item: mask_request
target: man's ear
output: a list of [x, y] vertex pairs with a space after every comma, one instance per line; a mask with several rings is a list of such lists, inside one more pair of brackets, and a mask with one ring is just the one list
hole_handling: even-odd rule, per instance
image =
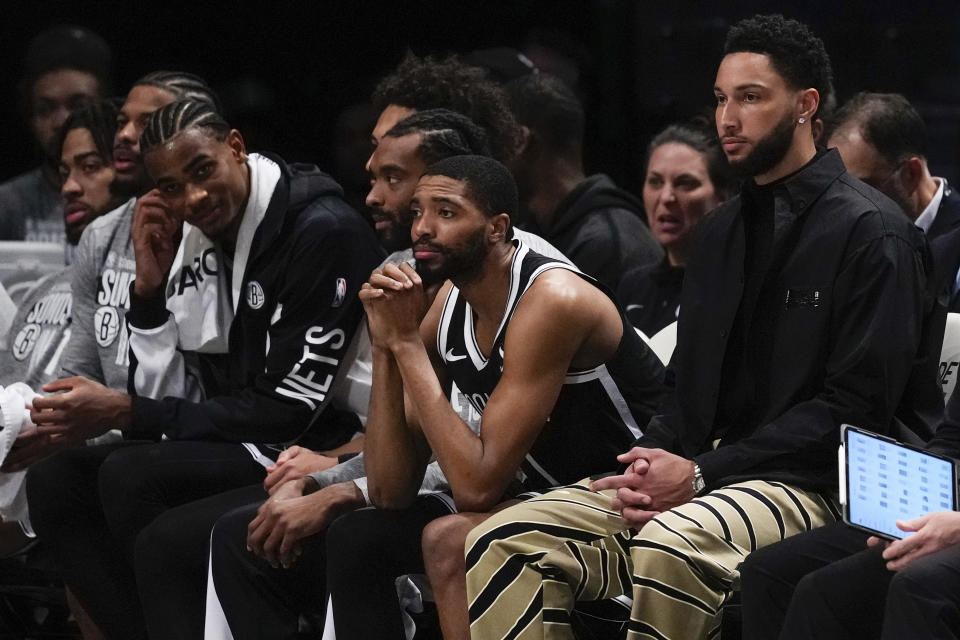
[[520, 125], [517, 137], [515, 149], [515, 156], [518, 157], [525, 153], [533, 146], [535, 135], [531, 129], [524, 125]]
[[232, 129], [228, 135], [227, 142], [228, 146], [231, 148], [232, 155], [240, 162], [246, 162], [246, 154], [245, 145], [242, 136], [238, 130]]
[[510, 216], [505, 213], [500, 213], [490, 218], [490, 232], [487, 237], [492, 245], [500, 242], [505, 242], [508, 236], [510, 228]]
[[924, 176], [924, 161], [919, 157], [915, 156], [911, 156], [904, 164], [902, 172], [902, 177], [903, 183], [906, 188], [908, 193], [913, 194], [919, 186]]
[[813, 88], [809, 88], [800, 92], [797, 107], [798, 111], [797, 115], [797, 119], [803, 118], [808, 123], [812, 123], [812, 119], [819, 106], [820, 98], [818, 91]]

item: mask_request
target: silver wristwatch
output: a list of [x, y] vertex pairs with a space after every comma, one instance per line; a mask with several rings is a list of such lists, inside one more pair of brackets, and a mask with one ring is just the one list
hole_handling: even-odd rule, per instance
[[694, 463], [694, 471], [692, 483], [692, 487], [694, 491], [695, 495], [700, 495], [704, 491], [705, 487], [705, 482], [703, 478], [701, 470], [698, 464]]

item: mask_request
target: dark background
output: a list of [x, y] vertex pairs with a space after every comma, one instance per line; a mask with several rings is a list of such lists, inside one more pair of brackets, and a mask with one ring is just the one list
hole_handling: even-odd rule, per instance
[[957, 181], [960, 101], [960, 2], [924, 0], [858, 3], [817, 0], [778, 3], [730, 0], [722, 3], [612, 0], [537, 0], [440, 2], [274, 1], [258, 3], [78, 3], [6, 2], [0, 20], [0, 89], [9, 99], [0, 101], [3, 134], [0, 179], [33, 167], [37, 158], [15, 102], [22, 54], [29, 39], [44, 27], [60, 23], [82, 24], [97, 31], [112, 45], [116, 61], [116, 94], [123, 94], [131, 82], [148, 71], [162, 68], [192, 71], [204, 76], [220, 93], [232, 122], [241, 126], [251, 148], [275, 150], [288, 159], [315, 162], [335, 174], [339, 173], [334, 143], [337, 118], [346, 107], [366, 100], [377, 79], [390, 71], [408, 48], [419, 54], [441, 54], [502, 45], [521, 46], [534, 28], [547, 28], [579, 42], [584, 63], [580, 86], [588, 116], [587, 170], [607, 172], [626, 188], [637, 192], [644, 145], [665, 124], [713, 106], [712, 83], [727, 28], [738, 19], [760, 12], [779, 11], [808, 23], [823, 39], [832, 58], [839, 102], [861, 89], [903, 92], [925, 116], [930, 133], [930, 163], [934, 173]]

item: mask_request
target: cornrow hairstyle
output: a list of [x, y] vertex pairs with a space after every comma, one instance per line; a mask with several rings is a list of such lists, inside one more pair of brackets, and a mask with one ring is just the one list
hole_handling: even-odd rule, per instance
[[379, 112], [392, 104], [418, 111], [440, 108], [448, 109], [463, 114], [487, 131], [489, 148], [494, 158], [506, 162], [514, 157], [519, 137], [519, 129], [509, 105], [509, 101], [503, 88], [489, 77], [486, 70], [466, 64], [453, 56], [440, 60], [428, 57], [421, 58], [409, 52], [393, 72], [378, 84], [372, 96], [374, 107]]
[[506, 167], [493, 158], [476, 155], [463, 155], [446, 158], [430, 165], [423, 176], [442, 176], [465, 183], [465, 195], [486, 215], [490, 217], [503, 213], [508, 214], [511, 220], [515, 220], [519, 207], [519, 198], [516, 184], [512, 175]]
[[491, 156], [487, 141], [487, 136], [482, 128], [463, 115], [447, 109], [429, 109], [423, 111], [419, 111], [399, 122], [384, 135], [388, 137], [400, 137], [416, 133], [421, 137], [417, 152], [427, 166], [448, 157], [459, 155], [474, 155]]
[[535, 131], [550, 150], [574, 153], [579, 157], [581, 150], [584, 132], [584, 112], [580, 101], [571, 89], [559, 78], [546, 73], [539, 73], [525, 76], [511, 82], [506, 86], [512, 109], [519, 124], [526, 126]]
[[732, 196], [736, 188], [736, 180], [720, 144], [714, 127], [709, 128], [703, 123], [696, 119], [687, 124], [671, 124], [654, 136], [647, 148], [644, 160], [644, 176], [652, 153], [660, 146], [670, 143], [682, 144], [698, 152], [704, 156], [710, 180], [716, 192], [726, 197]]
[[112, 159], [113, 140], [116, 129], [117, 108], [111, 101], [103, 100], [85, 104], [72, 111], [57, 133], [54, 149], [56, 161], [59, 162], [62, 152], [64, 142], [70, 131], [77, 129], [85, 129], [90, 133], [98, 154], [109, 163]]
[[829, 134], [845, 127], [856, 125], [864, 140], [872, 145], [891, 167], [895, 167], [905, 158], [914, 155], [926, 158], [927, 134], [925, 123], [917, 111], [903, 95], [894, 93], [880, 93], [860, 92], [855, 95], [838, 110], [829, 124]]
[[219, 141], [224, 141], [232, 129], [210, 102], [186, 100], [171, 103], [152, 113], [140, 137], [141, 154], [145, 155], [156, 147], [164, 144], [185, 130], [193, 128], [200, 128]]
[[154, 71], [142, 77], [135, 82], [133, 86], [152, 86], [171, 93], [177, 101], [187, 100], [205, 102], [211, 105], [216, 112], [222, 112], [221, 104], [218, 97], [211, 87], [200, 77], [190, 73], [173, 71]]
[[[812, 33], [807, 25], [779, 14], [767, 15], [757, 15], [752, 18], [742, 20], [731, 27], [727, 35], [724, 50], [724, 55], [740, 52], [760, 53], [769, 56], [772, 65], [791, 88], [799, 90], [813, 87], [820, 95], [821, 103], [827, 104], [833, 91], [833, 77], [830, 59], [826, 51], [823, 41]], [[821, 117], [819, 110], [813, 117]]]

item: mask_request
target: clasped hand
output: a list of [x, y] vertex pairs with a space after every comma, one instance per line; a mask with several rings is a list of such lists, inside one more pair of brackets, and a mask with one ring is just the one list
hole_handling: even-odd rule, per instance
[[62, 448], [81, 444], [88, 439], [101, 435], [112, 428], [124, 428], [129, 426], [130, 397], [125, 394], [108, 388], [101, 384], [82, 377], [72, 377], [54, 381], [41, 387], [48, 393], [64, 392], [34, 399], [30, 415], [35, 426], [22, 432], [15, 441], [0, 470], [10, 472], [23, 470], [36, 461]]
[[369, 331], [372, 344], [382, 348], [393, 349], [401, 342], [409, 340], [419, 340], [419, 326], [431, 302], [430, 293], [425, 290], [421, 278], [409, 264], [403, 263], [398, 264], [389, 263], [381, 269], [374, 270], [368, 282], [363, 284], [359, 295], [366, 312]]
[[271, 496], [282, 487], [291, 481], [299, 479], [311, 473], [328, 469], [338, 464], [338, 459], [322, 455], [300, 446], [294, 445], [281, 452], [274, 464], [266, 469], [267, 476], [264, 482], [264, 487]]
[[274, 567], [290, 567], [303, 553], [303, 541], [307, 538], [321, 532], [338, 516], [345, 511], [363, 505], [363, 497], [352, 481], [331, 485], [314, 492], [304, 495], [308, 483], [314, 482], [307, 477], [283, 483], [258, 510], [257, 514], [248, 526], [247, 549], [252, 553], [264, 559]]
[[595, 491], [616, 490], [616, 496], [612, 502], [612, 508], [619, 510], [631, 528], [639, 530], [651, 519], [662, 512], [685, 503], [695, 496], [692, 485], [693, 475], [693, 462], [660, 449], [635, 448], [618, 456], [618, 460], [628, 466], [622, 474], [603, 478], [592, 483], [591, 489]]

